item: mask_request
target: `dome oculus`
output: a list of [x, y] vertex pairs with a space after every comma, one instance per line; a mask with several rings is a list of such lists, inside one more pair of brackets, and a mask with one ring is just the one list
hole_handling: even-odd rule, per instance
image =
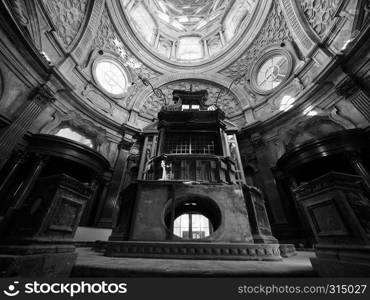
[[93, 74], [94, 78], [97, 83], [104, 91], [113, 96], [120, 96], [125, 93], [128, 83], [126, 73], [123, 67], [117, 62], [111, 59], [106, 58], [97, 61], [94, 66]]

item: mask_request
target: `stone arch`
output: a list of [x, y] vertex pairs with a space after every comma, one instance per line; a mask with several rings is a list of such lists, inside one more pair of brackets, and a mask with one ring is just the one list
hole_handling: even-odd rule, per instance
[[[206, 82], [212, 83], [216, 85], [220, 86], [226, 89], [231, 84], [232, 79], [218, 74], [210, 74], [188, 73], [177, 73], [175, 74], [163, 75], [153, 80], [152, 84], [154, 87], [158, 87], [178, 81], [187, 80], [200, 80]], [[151, 87], [146, 87], [137, 94], [132, 98], [129, 104], [128, 109], [132, 109], [139, 112], [144, 103], [152, 93]], [[235, 85], [231, 87], [231, 92], [235, 97], [240, 104], [243, 110], [248, 109], [251, 105], [249, 98], [250, 96], [243, 90], [239, 87]]]
[[93, 140], [96, 150], [104, 156], [108, 158], [109, 156], [109, 142], [106, 136], [106, 130], [100, 127], [95, 125], [92, 121], [84, 118], [80, 115], [74, 111], [70, 111], [69, 113], [65, 114], [59, 111], [56, 111], [53, 116], [53, 119], [47, 123], [41, 128], [40, 133], [44, 134], [48, 134], [55, 135], [58, 131], [64, 127], [70, 127], [76, 129], [85, 135]]
[[[191, 193], [186, 194], [182, 194], [176, 197], [175, 204], [175, 218], [185, 213], [194, 212], [198, 213], [208, 218], [215, 232], [219, 228], [221, 227], [222, 221], [222, 213], [220, 208], [216, 201], [209, 197], [201, 194]], [[170, 227], [171, 217], [170, 219], [172, 204], [172, 199], [166, 203], [163, 212], [163, 218], [164, 224], [168, 230]], [[194, 206], [186, 206], [187, 203], [197, 204]]]

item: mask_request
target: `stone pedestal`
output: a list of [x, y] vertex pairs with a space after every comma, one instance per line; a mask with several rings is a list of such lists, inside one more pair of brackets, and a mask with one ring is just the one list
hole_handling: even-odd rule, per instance
[[[267, 236], [267, 231], [261, 231], [260, 239], [265, 243], [255, 243], [248, 219], [248, 214], [242, 189], [239, 185], [210, 184], [172, 181], [138, 181], [136, 197], [134, 193], [121, 208], [120, 214], [122, 218], [105, 246], [105, 255], [121, 257], [140, 257], [190, 259], [254, 260], [281, 260], [279, 245], [272, 235]], [[172, 221], [178, 209], [182, 209], [184, 203], [190, 202], [194, 205], [192, 209], [208, 217], [214, 230], [209, 236], [198, 240], [181, 238], [173, 234]], [[268, 219], [266, 219], [267, 225], [269, 229]], [[130, 220], [130, 227], [126, 222]], [[267, 218], [267, 214], [262, 216]]]
[[[218, 108], [212, 110], [205, 102], [209, 93], [205, 90], [195, 91], [173, 90], [173, 104], [163, 106], [158, 114], [158, 121], [143, 129], [145, 138], [139, 167], [137, 187], [123, 191], [113, 232], [105, 246], [107, 256], [172, 258], [185, 259], [208, 259], [281, 260], [279, 245], [272, 235], [263, 200], [258, 198], [252, 200], [253, 211], [251, 215], [255, 221], [254, 234], [251, 228], [247, 206], [241, 185], [245, 181], [235, 134], [239, 128], [225, 118], [225, 113]], [[158, 143], [154, 137], [158, 135]]]
[[302, 208], [314, 234], [316, 242], [316, 252], [317, 258], [312, 259], [312, 263], [317, 273], [321, 276], [329, 276], [333, 277], [340, 276], [370, 276], [370, 205], [369, 200], [365, 195], [361, 177], [342, 173], [331, 172], [299, 187], [295, 190], [296, 198]]
[[0, 269], [2, 276], [37, 276], [41, 277], [50, 276], [68, 276], [74, 264], [76, 257], [75, 248], [71, 243], [85, 206], [91, 194], [91, 188], [66, 175], [62, 174], [45, 178], [39, 178], [29, 197], [19, 206], [10, 209], [11, 219], [7, 221], [7, 226], [3, 233], [0, 245]]
[[273, 237], [267, 213], [263, 196], [261, 191], [254, 187], [243, 185], [243, 192], [248, 212], [254, 243], [261, 243], [274, 244], [278, 243], [277, 238]]
[[176, 210], [185, 202], [190, 201], [195, 203], [199, 212], [208, 217], [213, 225], [214, 232], [205, 239], [210, 242], [238, 242], [253, 243], [248, 217], [241, 188], [238, 185], [196, 184], [165, 181], [160, 182], [156, 181], [142, 181], [138, 183], [138, 189], [135, 206], [133, 213], [131, 230], [129, 240], [134, 241], [162, 241], [180, 239], [171, 233], [170, 219], [172, 210]]

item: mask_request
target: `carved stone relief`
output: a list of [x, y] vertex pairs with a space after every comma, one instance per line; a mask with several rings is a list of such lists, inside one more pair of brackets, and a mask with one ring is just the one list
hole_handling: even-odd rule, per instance
[[[208, 105], [212, 104], [216, 99], [221, 87], [215, 84], [207, 82], [202, 82], [196, 81], [186, 80], [184, 81], [176, 82], [168, 84], [161, 86], [161, 88], [166, 97], [167, 103], [172, 97], [172, 93], [174, 89], [188, 90], [192, 89], [193, 91], [198, 90], [206, 89], [208, 92], [208, 99], [206, 103]], [[218, 105], [225, 113], [228, 117], [237, 114], [243, 111], [239, 102], [233, 94], [224, 95], [224, 93], [222, 93], [218, 101]], [[164, 104], [163, 99], [156, 97], [153, 93], [146, 100], [143, 105], [141, 111], [146, 114], [151, 116], [156, 117], [160, 109]]]
[[217, 53], [222, 49], [222, 45], [219, 34], [218, 34], [214, 36], [207, 41], [209, 52], [209, 53], [211, 56]]
[[339, 5], [342, 0], [301, 0], [300, 4], [308, 22], [314, 31], [318, 34], [320, 38], [323, 38], [330, 28], [334, 21], [336, 11]]
[[158, 45], [158, 51], [167, 58], [169, 58], [171, 53], [172, 44], [173, 42], [166, 38], [162, 37], [160, 37]]
[[27, 26], [29, 23], [29, 19], [27, 9], [24, 0], [16, 0], [12, 2], [12, 3], [15, 15], [19, 23], [23, 26]]
[[88, 0], [71, 0], [67, 1], [63, 0], [44, 0], [46, 5], [49, 7], [51, 20], [54, 24], [57, 33], [60, 38], [66, 47], [70, 45], [74, 40], [81, 26], [87, 11], [88, 4]]
[[[102, 16], [100, 24], [98, 28], [97, 34], [93, 42], [92, 46], [93, 50], [108, 50], [115, 53], [119, 56], [123, 51], [128, 59], [137, 60], [135, 56], [130, 52], [128, 48], [124, 46], [124, 44], [119, 37], [108, 14], [107, 10], [104, 10]], [[159, 74], [146, 66], [142, 65], [137, 71], [138, 75], [149, 79], [158, 76]]]
[[97, 126], [91, 121], [83, 118], [82, 116], [75, 112], [71, 111], [66, 114], [56, 111], [53, 116], [53, 119], [42, 127], [39, 133], [48, 134], [55, 134], [61, 129], [65, 127], [70, 127], [76, 129], [83, 134], [92, 139], [96, 146], [96, 150], [109, 160], [112, 164], [114, 159], [115, 153], [111, 146], [109, 141], [106, 136], [107, 133], [105, 129]]
[[27, 32], [28, 37], [31, 39], [37, 49], [41, 50], [41, 29], [39, 23], [38, 16], [35, 7], [35, 1], [19, 0], [8, 1], [10, 6], [11, 6], [13, 13], [16, 19], [20, 26], [24, 28]]
[[[267, 19], [258, 36], [244, 54], [232, 64], [225, 69], [220, 72], [222, 74], [226, 76], [234, 79], [238, 77], [243, 74], [247, 73], [262, 53], [264, 48], [274, 44], [279, 44], [284, 41], [292, 41], [293, 39], [284, 17], [283, 13], [278, 3], [274, 1], [271, 11]], [[244, 80], [240, 81], [243, 86], [246, 82], [248, 76], [246, 76]]]
[[[124, 44], [119, 37], [112, 23], [108, 14], [107, 10], [104, 10], [102, 16], [98, 29], [97, 34], [93, 41], [92, 46], [92, 51], [103, 50], [109, 51], [116, 54], [117, 56], [124, 55], [126, 60], [137, 61], [137, 59], [129, 50]], [[139, 82], [138, 76], [149, 79], [156, 77], [160, 74], [147, 67], [143, 64], [140, 68], [134, 70], [128, 66], [127, 67], [130, 71], [133, 78], [132, 79], [135, 84], [129, 87], [127, 94], [127, 96], [123, 97], [122, 101], [119, 101], [119, 105], [125, 107], [131, 100], [134, 95], [137, 94], [142, 86]]]

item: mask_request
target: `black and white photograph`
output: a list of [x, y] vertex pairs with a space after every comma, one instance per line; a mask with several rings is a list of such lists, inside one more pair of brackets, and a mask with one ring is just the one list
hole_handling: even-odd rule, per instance
[[59, 299], [86, 297], [141, 299], [231, 299], [262, 297], [258, 299], [310, 296], [317, 299], [322, 296], [369, 298], [370, 290], [370, 0], [0, 0], [0, 297], [55, 296]]

